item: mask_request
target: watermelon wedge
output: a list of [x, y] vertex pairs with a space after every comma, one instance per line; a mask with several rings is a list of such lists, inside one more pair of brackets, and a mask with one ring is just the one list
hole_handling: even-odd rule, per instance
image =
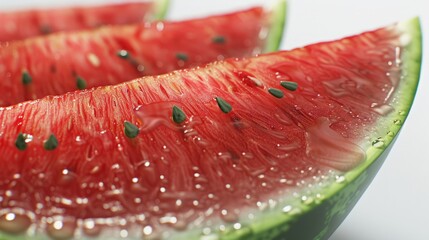
[[0, 42], [14, 41], [61, 31], [69, 31], [96, 28], [105, 25], [117, 25], [137, 23], [150, 19], [163, 18], [168, 7], [168, 0], [149, 0], [151, 1], [128, 2], [104, 5], [86, 6], [66, 8], [35, 9], [31, 10], [11, 11], [6, 11], [0, 12]]
[[80, 237], [153, 239], [326, 239], [344, 218], [381, 166], [409, 112], [418, 83], [421, 60], [421, 37], [419, 19], [408, 21], [343, 39], [246, 59], [229, 59], [199, 68], [177, 71], [164, 75], [144, 78], [114, 86], [108, 86], [46, 98], [0, 109], [0, 196], [1, 200], [0, 227], [2, 236], [7, 239], [16, 236], [36, 238], [48, 235], [55, 239], [68, 239], [76, 235]]
[[285, 16], [285, 1], [280, 0], [274, 11], [264, 10], [261, 6], [233, 13], [179, 22], [158, 22], [125, 26], [109, 26], [92, 31], [61, 33], [14, 43], [0, 49], [0, 61], [2, 65], [0, 72], [1, 81], [0, 86], [0, 106], [7, 106], [27, 100], [36, 99], [44, 96], [61, 94], [71, 91], [111, 84], [116, 84], [143, 76], [165, 73], [177, 69], [201, 65], [218, 59], [249, 56], [265, 51], [276, 50], [280, 44]]

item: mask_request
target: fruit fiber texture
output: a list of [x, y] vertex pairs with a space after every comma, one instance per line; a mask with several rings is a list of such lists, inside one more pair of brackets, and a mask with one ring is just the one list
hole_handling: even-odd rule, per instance
[[143, 78], [126, 83], [46, 98], [0, 109], [0, 195], [3, 209], [15, 215], [11, 221], [0, 221], [0, 227], [5, 232], [23, 232], [32, 224], [52, 237], [72, 237], [76, 230], [87, 235], [118, 237], [125, 228], [130, 237], [162, 237], [166, 239], [198, 239], [202, 236], [209, 239], [325, 239], [338, 226], [377, 171], [411, 106], [419, 77], [421, 54], [419, 21], [415, 19], [333, 42], [320, 43], [297, 49], [241, 59], [229, 59], [199, 68], [177, 71], [164, 75]]
[[[49, 95], [56, 95], [76, 90], [106, 85], [116, 84], [146, 75], [155, 75], [178, 69], [202, 65], [212, 61], [232, 57], [240, 57], [251, 56], [262, 52], [266, 48], [271, 26], [276, 25], [282, 25], [284, 19], [274, 21], [271, 12], [259, 7], [223, 15], [178, 22], [156, 22], [122, 26], [107, 26], [94, 31], [75, 32], [54, 34], [46, 37], [34, 38], [5, 45], [0, 47], [0, 76], [2, 80], [0, 84], [0, 106], [5, 106]], [[275, 50], [278, 46], [278, 42], [270, 45]]]
[[8, 11], [0, 12], [0, 42], [14, 41], [61, 31], [69, 31], [96, 28], [105, 25], [113, 25], [139, 23], [154, 17], [156, 8], [156, 1], [147, 1], [145, 2], [134, 2], [115, 4], [96, 6], [87, 6], [67, 8], [38, 9], [15, 11]]

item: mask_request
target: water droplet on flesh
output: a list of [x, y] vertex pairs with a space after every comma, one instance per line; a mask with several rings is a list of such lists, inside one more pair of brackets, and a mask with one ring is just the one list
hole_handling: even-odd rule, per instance
[[261, 40], [263, 40], [267, 38], [269, 32], [268, 28], [265, 27], [261, 28], [261, 29], [258, 36]]
[[163, 224], [173, 224], [177, 223], [178, 220], [177, 219], [175, 216], [163, 216], [165, 217], [161, 217], [159, 220], [160, 223]]
[[397, 113], [401, 116], [405, 116], [406, 114], [406, 112], [404, 111], [400, 111]]
[[335, 181], [338, 183], [343, 183], [347, 180], [346, 179], [343, 175], [337, 175], [339, 176], [335, 176]]
[[313, 197], [303, 196], [301, 198], [302, 203], [306, 204], [304, 205], [309, 205], [313, 203], [314, 202], [314, 198]]
[[164, 27], [164, 23], [162, 22], [158, 22], [157, 21], [156, 26], [157, 31], [163, 31], [165, 26]]
[[292, 208], [293, 209], [291, 205], [286, 205], [286, 206], [282, 208], [282, 212], [285, 213], [287, 213], [291, 212]]
[[372, 146], [376, 148], [380, 148], [380, 149], [384, 147], [385, 145], [384, 141], [380, 138], [378, 139], [377, 139], [372, 142]]
[[74, 235], [77, 225], [75, 220], [71, 218], [56, 217], [51, 219], [50, 218], [48, 222], [47, 223], [46, 231], [49, 236], [54, 239], [62, 240], [67, 239], [71, 239], [75, 236]]
[[233, 228], [236, 230], [240, 230], [242, 227], [243, 226], [239, 223], [234, 223]]
[[25, 232], [30, 226], [32, 222], [32, 221], [30, 217], [24, 214], [12, 213], [14, 212], [10, 212], [4, 214], [0, 216], [0, 230], [7, 233], [14, 234], [19, 234]]
[[211, 230], [209, 227], [205, 227], [204, 229], [203, 227], [202, 234], [207, 235], [211, 234], [212, 231]]
[[138, 66], [137, 64], [137, 71], [140, 72], [144, 72], [145, 68], [143, 65], [139, 64]]
[[98, 57], [98, 56], [93, 53], [89, 53], [87, 56], [88, 61], [90, 62], [92, 66], [97, 67], [99, 67], [101, 63], [99, 58]]
[[372, 107], [372, 110], [380, 115], [385, 116], [394, 111], [394, 108], [392, 106], [388, 105], [382, 105], [374, 104], [370, 107]]
[[83, 229], [84, 234], [88, 236], [94, 237], [98, 236], [101, 232], [102, 228], [101, 226], [97, 225], [95, 221], [91, 219], [88, 219], [84, 220], [82, 229]]
[[301, 213], [302, 211], [302, 210], [296, 207], [293, 207], [289, 205], [288, 205], [284, 207], [283, 206], [282, 212], [290, 215], [296, 215]]
[[73, 183], [76, 179], [76, 177], [74, 173], [68, 169], [63, 169], [61, 173], [61, 175], [58, 181], [59, 184], [63, 185], [67, 185]]
[[129, 233], [128, 232], [126, 229], [121, 229], [119, 235], [121, 236], [119, 237], [126, 238], [127, 238]]
[[318, 193], [317, 195], [316, 193], [316, 199], [315, 200], [316, 204], [318, 204], [325, 198], [323, 194]]
[[239, 217], [238, 216], [236, 213], [230, 210], [224, 209], [222, 209], [221, 212], [221, 216], [222, 220], [226, 221], [224, 222], [232, 223], [237, 222]]
[[145, 236], [149, 236], [153, 233], [153, 229], [152, 226], [148, 225], [143, 228], [143, 233]]
[[396, 47], [395, 50], [395, 63], [396, 67], [399, 67], [400, 66], [402, 62], [401, 57], [402, 53], [401, 55], [401, 49], [400, 47]]

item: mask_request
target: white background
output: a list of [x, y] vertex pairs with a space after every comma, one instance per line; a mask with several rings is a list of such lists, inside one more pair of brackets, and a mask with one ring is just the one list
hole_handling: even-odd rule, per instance
[[[429, 157], [424, 155], [429, 152], [429, 81], [428, 77], [429, 69], [425, 62], [429, 52], [425, 50], [423, 68], [420, 85], [413, 108], [398, 140], [381, 170], [362, 198], [345, 221], [330, 239], [333, 240], [429, 240]], [[282, 45], [282, 49], [287, 49], [324, 40], [330, 40], [383, 26], [399, 20], [404, 20], [417, 15], [421, 17], [424, 36], [429, 34], [429, 0], [289, 0], [289, 8], [288, 21], [285, 38]], [[261, 0], [218, 0], [214, 1], [204, 0], [171, 0], [172, 4], [169, 14], [169, 19], [181, 19], [234, 10], [265, 2]], [[0, 0], [0, 9], [14, 8], [31, 5], [50, 4], [61, 5], [71, 2], [64, 0], [21, 0], [13, 2], [8, 0]], [[429, 42], [424, 40], [424, 46], [429, 50]], [[78, 0], [73, 2], [89, 2], [84, 0]]]

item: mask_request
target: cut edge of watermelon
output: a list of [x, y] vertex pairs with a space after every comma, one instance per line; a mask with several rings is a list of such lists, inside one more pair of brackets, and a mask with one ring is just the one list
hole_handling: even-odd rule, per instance
[[271, 8], [272, 13], [270, 17], [270, 29], [263, 52], [266, 53], [275, 51], [279, 49], [284, 35], [284, 30], [286, 25], [287, 9], [287, 0], [278, 0]]
[[153, 20], [160, 20], [164, 19], [167, 14], [170, 4], [170, 0], [155, 0], [154, 5], [154, 11]]
[[[280, 204], [256, 216], [257, 221], [249, 222], [241, 222], [240, 229], [236, 230], [233, 226], [228, 226], [224, 232], [218, 232], [219, 237], [213, 239], [244, 239], [248, 240], [257, 239], [327, 239], [338, 227], [354, 206], [377, 173], [383, 163], [399, 133], [402, 126], [408, 115], [413, 103], [419, 80], [421, 67], [421, 59], [422, 39], [420, 20], [418, 17], [398, 23], [392, 27], [406, 37], [400, 41], [412, 41], [405, 46], [401, 59], [405, 75], [393, 97], [402, 100], [398, 103], [394, 103], [395, 111], [382, 119], [377, 124], [378, 131], [369, 136], [372, 141], [383, 135], [384, 145], [381, 149], [367, 143], [366, 160], [361, 165], [343, 175], [344, 181], [335, 182], [322, 190], [323, 198], [310, 204], [304, 204], [300, 199], [286, 202], [293, 208], [287, 213], [283, 212], [284, 205]], [[199, 239], [201, 232], [194, 231], [178, 235], [176, 239]], [[394, 120], [399, 120], [401, 124], [395, 124]], [[389, 131], [393, 132], [393, 135], [385, 134]]]

